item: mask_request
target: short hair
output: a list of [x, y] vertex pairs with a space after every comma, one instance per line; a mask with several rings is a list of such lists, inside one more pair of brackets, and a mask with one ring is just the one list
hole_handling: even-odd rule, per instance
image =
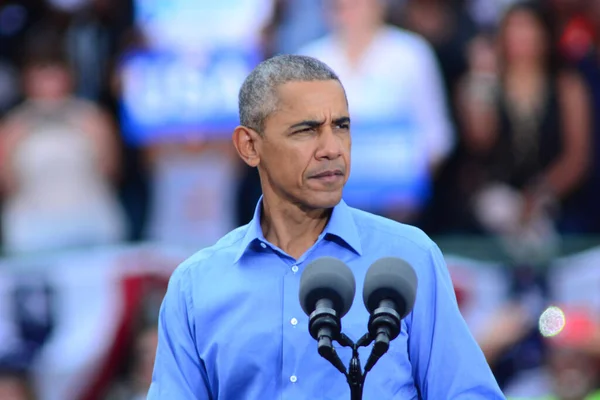
[[33, 30], [25, 39], [22, 52], [20, 56], [21, 65], [23, 68], [34, 67], [56, 66], [69, 67], [69, 62], [64, 43], [63, 37], [54, 30], [48, 27], [43, 26]]
[[260, 63], [248, 76], [243, 83], [239, 92], [239, 116], [241, 124], [262, 134], [266, 120], [271, 113], [276, 110], [278, 100], [276, 90], [280, 85], [290, 82], [298, 82], [336, 80], [341, 84], [339, 77], [330, 67], [320, 60], [311, 57], [298, 55], [280, 55], [268, 59]]

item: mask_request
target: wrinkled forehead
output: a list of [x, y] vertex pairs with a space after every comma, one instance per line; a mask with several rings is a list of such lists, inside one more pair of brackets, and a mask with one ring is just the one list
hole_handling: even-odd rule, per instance
[[335, 118], [343, 116], [348, 116], [348, 103], [344, 89], [340, 82], [336, 80], [325, 80], [321, 81], [304, 81], [290, 82], [277, 86], [276, 91], [277, 104], [274, 114], [284, 119], [295, 118]]

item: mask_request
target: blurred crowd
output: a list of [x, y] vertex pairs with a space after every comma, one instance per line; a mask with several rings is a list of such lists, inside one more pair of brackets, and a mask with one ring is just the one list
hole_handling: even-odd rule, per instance
[[[11, 257], [85, 247], [140, 242], [186, 244], [198, 249], [211, 244], [230, 229], [250, 221], [261, 193], [257, 172], [244, 166], [234, 154], [230, 141], [240, 80], [259, 59], [282, 53], [306, 54], [323, 60], [338, 73], [349, 97], [353, 136], [352, 173], [344, 194], [348, 204], [421, 228], [430, 235], [485, 235], [499, 240], [523, 269], [514, 268], [515, 301], [493, 319], [478, 339], [506, 392], [542, 394], [540, 387], [560, 400], [596, 399], [591, 394], [600, 387], [598, 316], [573, 309], [574, 330], [549, 343], [531, 323], [531, 292], [547, 290], [543, 278], [527, 268], [550, 261], [565, 235], [600, 235], [600, 96], [600, 0], [210, 0], [157, 2], [149, 0], [0, 0], [0, 247], [3, 254]], [[130, 367], [105, 399], [142, 399], [150, 378], [156, 336], [151, 322], [146, 322], [136, 336]], [[32, 399], [25, 374], [0, 364], [0, 399]], [[529, 363], [549, 366], [546, 380], [529, 374]]]

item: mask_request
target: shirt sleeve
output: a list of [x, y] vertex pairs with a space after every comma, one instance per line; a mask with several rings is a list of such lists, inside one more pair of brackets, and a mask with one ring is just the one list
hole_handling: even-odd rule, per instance
[[417, 274], [419, 279], [417, 297], [411, 318], [408, 322], [409, 351], [415, 382], [419, 387], [422, 399], [469, 400], [483, 399], [488, 400], [505, 399], [479, 346], [474, 339], [459, 311], [453, 287], [445, 261], [438, 247], [434, 244], [430, 251], [428, 262], [424, 263], [424, 270]]
[[196, 350], [193, 326], [190, 319], [191, 301], [188, 288], [189, 280], [185, 278], [185, 271], [180, 268], [175, 271], [170, 280], [168, 289], [160, 309], [158, 332], [158, 344], [152, 380], [147, 399], [154, 400], [186, 399], [207, 400], [211, 399], [208, 387], [207, 373]]

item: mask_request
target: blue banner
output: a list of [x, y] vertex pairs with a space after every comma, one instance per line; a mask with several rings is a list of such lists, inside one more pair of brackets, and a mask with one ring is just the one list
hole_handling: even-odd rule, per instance
[[378, 120], [361, 120], [353, 117], [352, 128], [352, 149], [351, 174], [344, 190], [344, 199], [349, 205], [375, 212], [379, 212], [397, 207], [417, 207], [425, 203], [429, 198], [431, 193], [429, 168], [427, 160], [427, 154], [422, 135], [417, 132], [410, 116], [397, 116]]
[[232, 131], [239, 122], [238, 111], [238, 92], [245, 78], [260, 61], [259, 51], [246, 51], [237, 48], [229, 49], [219, 48], [207, 54], [191, 55], [184, 55], [162, 52], [133, 52], [124, 57], [121, 65], [122, 95], [120, 107], [120, 116], [126, 141], [137, 146], [159, 141], [178, 141], [193, 135], [212, 139], [231, 135]]

